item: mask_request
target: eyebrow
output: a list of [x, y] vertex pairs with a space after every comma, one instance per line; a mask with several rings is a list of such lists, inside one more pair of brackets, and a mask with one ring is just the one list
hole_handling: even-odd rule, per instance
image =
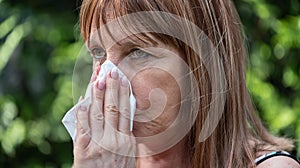
[[[159, 44], [153, 41], [156, 41], [154, 40], [149, 37], [142, 35], [145, 38], [141, 38], [137, 35], [132, 36], [134, 37], [127, 37], [121, 40], [116, 42], [116, 45], [120, 47], [124, 47], [128, 48], [139, 47], [145, 48], [146, 47], [155, 47]], [[99, 47], [105, 50], [104, 44], [102, 42], [98, 37], [97, 40], [94, 40], [94, 38], [88, 40], [88, 48], [89, 50], [93, 48], [94, 47]]]

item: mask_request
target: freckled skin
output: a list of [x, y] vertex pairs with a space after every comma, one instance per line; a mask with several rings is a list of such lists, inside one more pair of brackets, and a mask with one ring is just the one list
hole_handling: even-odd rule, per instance
[[150, 112], [144, 109], [146, 109], [150, 107], [149, 95], [151, 90], [157, 88], [162, 89], [165, 93], [167, 98], [167, 102], [165, 108], [160, 110], [164, 111], [155, 119], [151, 121], [147, 122], [134, 122], [134, 134], [136, 137], [140, 137], [154, 135], [163, 131], [168, 128], [168, 127], [174, 120], [177, 116], [180, 106], [180, 92], [179, 87], [175, 79], [168, 73], [162, 70], [158, 69], [151, 68], [143, 71], [139, 73], [133, 78], [132, 83], [133, 91], [136, 97], [137, 101], [137, 109], [144, 110], [144, 112]]
[[[147, 136], [154, 135], [163, 131], [171, 124], [177, 116], [180, 106], [180, 92], [179, 87], [173, 76], [169, 73], [163, 70], [155, 68], [150, 68], [137, 73], [131, 81], [133, 92], [136, 98], [137, 108], [139, 110], [143, 110], [146, 112], [150, 112], [146, 110], [150, 107], [149, 95], [152, 89], [159, 88], [166, 94], [167, 100], [165, 108], [159, 111], [163, 110], [162, 114], [154, 120], [147, 122], [134, 122], [134, 128], [133, 132], [136, 137], [142, 137]], [[125, 58], [128, 53], [129, 48], [127, 46], [119, 45], [115, 45], [110, 48], [106, 50], [107, 54], [106, 58], [112, 62], [117, 65]], [[183, 58], [185, 57], [180, 50], [170, 45], [172, 43], [166, 44], [155, 39], [151, 39], [158, 43], [158, 48], [164, 48], [172, 52], [178, 57]], [[164, 55], [166, 62], [163, 67], [167, 67], [168, 71], [174, 71], [174, 69], [179, 69], [181, 68], [171, 63], [174, 55]], [[97, 31], [96, 25], [92, 21], [92, 33]], [[102, 47], [107, 46], [108, 42], [104, 40]], [[107, 15], [107, 19], [110, 20], [110, 14], [108, 11]], [[115, 32], [114, 36], [118, 36], [117, 33], [119, 31], [113, 31]], [[100, 41], [96, 35], [94, 40]], [[129, 39], [123, 39], [120, 43]], [[138, 39], [135, 40], [138, 42]]]
[[[163, 53], [162, 55], [155, 57], [155, 56], [149, 60], [143, 61], [143, 58], [137, 60], [133, 60], [127, 59], [128, 55], [128, 50], [131, 50], [126, 46], [122, 45], [128, 39], [124, 39], [118, 43], [122, 44], [120, 45], [114, 45], [110, 48], [106, 50], [106, 59], [110, 61], [119, 66], [128, 78], [130, 75], [130, 69], [139, 69], [138, 67], [144, 66], [148, 67], [146, 69], [138, 70], [134, 76], [130, 80], [132, 87], [137, 103], [137, 110], [141, 110], [145, 113], [162, 113], [157, 118], [148, 122], [144, 122], [134, 121], [134, 130], [133, 132], [136, 137], [142, 137], [154, 135], [159, 133], [167, 129], [177, 116], [180, 106], [181, 98], [179, 86], [176, 80], [170, 72], [174, 73], [175, 71], [177, 77], [182, 77], [184, 74], [179, 70], [181, 65], [174, 65], [174, 57], [177, 57], [181, 59], [184, 58], [183, 54], [176, 48], [164, 43], [157, 40], [158, 46], [155, 48], [163, 48], [171, 53]], [[155, 102], [150, 103], [149, 96], [152, 90], [157, 88], [161, 89], [164, 93], [166, 97], [166, 106], [162, 109], [155, 109], [158, 111], [149, 111], [148, 109], [151, 105], [155, 107], [156, 106]], [[119, 64], [125, 65], [125, 68], [120, 67]], [[163, 69], [157, 68], [157, 64], [159, 67], [163, 67]], [[159, 95], [155, 95], [159, 97], [153, 99], [160, 99]]]
[[[131, 47], [123, 46], [121, 41], [127, 41], [124, 39], [118, 42], [122, 45], [114, 45], [110, 48], [105, 48], [106, 44], [98, 45], [106, 51], [106, 59], [111, 61], [121, 69], [127, 77], [129, 77], [137, 103], [137, 109], [143, 113], [152, 113], [163, 112], [153, 120], [145, 122], [134, 121], [133, 131], [134, 137], [148, 137], [162, 132], [168, 128], [173, 123], [177, 116], [180, 108], [181, 96], [179, 86], [176, 80], [184, 75], [181, 65], [177, 65], [178, 62], [174, 61], [179, 58], [183, 63], [185, 57], [178, 48], [171, 46], [171, 43], [164, 43], [154, 39], [158, 44], [156, 47], [170, 51], [171, 54], [163, 54], [158, 57], [154, 57], [149, 61], [145, 61], [146, 63], [150, 62], [151, 65], [159, 65], [159, 67], [163, 66], [164, 70], [155, 67], [147, 66], [148, 68], [139, 71], [131, 78], [129, 74], [120, 66], [125, 60], [125, 64], [130, 64], [129, 69], [133, 69], [136, 67], [143, 66], [143, 63], [135, 62], [130, 61], [126, 63], [126, 58]], [[186, 163], [182, 160], [185, 149], [186, 138], [183, 138], [182, 140], [167, 150], [152, 156], [140, 157], [136, 157], [136, 167], [144, 167], [142, 168], [151, 167], [185, 167], [190, 163]], [[157, 100], [165, 95], [166, 101], [164, 109], [157, 109], [158, 107], [155, 101], [150, 101], [149, 97], [153, 90], [158, 88], [163, 91], [164, 95], [155, 95], [152, 99]], [[151, 150], [151, 147], [157, 148], [156, 142], [150, 142], [140, 143], [137, 139], [138, 150], [148, 149]], [[169, 140], [167, 139], [161, 138], [156, 140], [162, 144], [167, 144]], [[92, 33], [96, 30], [95, 25], [92, 24]], [[153, 107], [149, 112], [149, 107]], [[144, 46], [140, 47], [144, 49]], [[177, 56], [177, 59], [173, 58]], [[173, 72], [172, 76], [170, 72]], [[117, 36], [115, 31], [115, 36]], [[102, 42], [106, 43], [106, 41]]]

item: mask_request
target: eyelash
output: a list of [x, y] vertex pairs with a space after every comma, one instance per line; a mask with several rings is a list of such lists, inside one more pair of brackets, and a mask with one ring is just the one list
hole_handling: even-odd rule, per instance
[[[134, 49], [132, 50], [131, 50], [129, 55], [128, 56], [132, 59], [147, 58], [152, 55], [140, 49]], [[94, 59], [102, 59], [106, 57], [106, 52], [103, 50], [99, 48], [95, 48], [91, 50], [91, 55], [92, 55]], [[137, 52], [142, 52], [144, 54], [146, 55], [140, 56], [136, 55], [139, 53]], [[100, 51], [100, 53], [96, 53], [98, 52]]]
[[[130, 52], [129, 57], [132, 59], [137, 59], [141, 58], [145, 59], [149, 57], [150, 56], [152, 55], [150, 54], [149, 53], [144, 51], [140, 49], [134, 49]], [[137, 52], [142, 52], [144, 54], [146, 55], [140, 56], [139, 55], [138, 57]]]

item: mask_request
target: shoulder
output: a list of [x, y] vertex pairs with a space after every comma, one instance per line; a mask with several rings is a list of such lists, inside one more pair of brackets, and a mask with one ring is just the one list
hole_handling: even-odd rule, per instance
[[273, 157], [266, 160], [261, 163], [256, 167], [258, 168], [300, 168], [300, 164], [294, 159], [290, 157], [284, 156], [275, 156], [277, 157]]

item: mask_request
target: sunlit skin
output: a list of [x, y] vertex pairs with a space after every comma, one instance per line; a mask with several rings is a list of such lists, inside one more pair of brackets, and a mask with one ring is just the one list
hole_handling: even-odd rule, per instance
[[[138, 41], [134, 46], [130, 46], [126, 45], [127, 42], [125, 38], [122, 41], [108, 49], [102, 49], [106, 51], [106, 59], [111, 61], [116, 65], [122, 64], [119, 66], [126, 75], [126, 65], [129, 64], [133, 69], [139, 66], [145, 66], [150, 67], [137, 72], [131, 80], [133, 91], [137, 101], [137, 114], [150, 113], [156, 113], [153, 110], [161, 111], [158, 117], [147, 122], [141, 122], [135, 121], [133, 133], [135, 137], [144, 137], [157, 134], [167, 129], [177, 116], [179, 110], [181, 98], [179, 87], [176, 80], [167, 71], [156, 68], [152, 68], [151, 65], [163, 60], [165, 62], [170, 62], [162, 66], [169, 71], [178, 71], [178, 66], [174, 66], [172, 63], [172, 59], [176, 56], [183, 58], [183, 56], [176, 47], [169, 46], [157, 40], [158, 45], [154, 47], [163, 48], [173, 53], [175, 55], [166, 55], [150, 56], [132, 59], [130, 55], [135, 53], [127, 53], [135, 48], [141, 48], [145, 45]], [[157, 155], [147, 157], [137, 158], [137, 167], [168, 167], [173, 165], [174, 166], [178, 166], [183, 163], [181, 154], [184, 154], [184, 140], [183, 140], [170, 149]], [[155, 109], [155, 101], [151, 103], [149, 98], [150, 92], [157, 88], [161, 89], [164, 93], [166, 97], [166, 103], [164, 109]], [[92, 44], [93, 48], [90, 49], [103, 47], [103, 44]], [[147, 148], [148, 144], [139, 144], [142, 150], [145, 146]], [[154, 95], [153, 99], [159, 99], [158, 95]], [[153, 108], [149, 110], [152, 103]], [[164, 141], [162, 138], [157, 141]], [[152, 144], [156, 142], [148, 142]], [[97, 59], [93, 61], [96, 63]], [[179, 77], [181, 74], [178, 74]], [[132, 38], [130, 38], [131, 42]]]

